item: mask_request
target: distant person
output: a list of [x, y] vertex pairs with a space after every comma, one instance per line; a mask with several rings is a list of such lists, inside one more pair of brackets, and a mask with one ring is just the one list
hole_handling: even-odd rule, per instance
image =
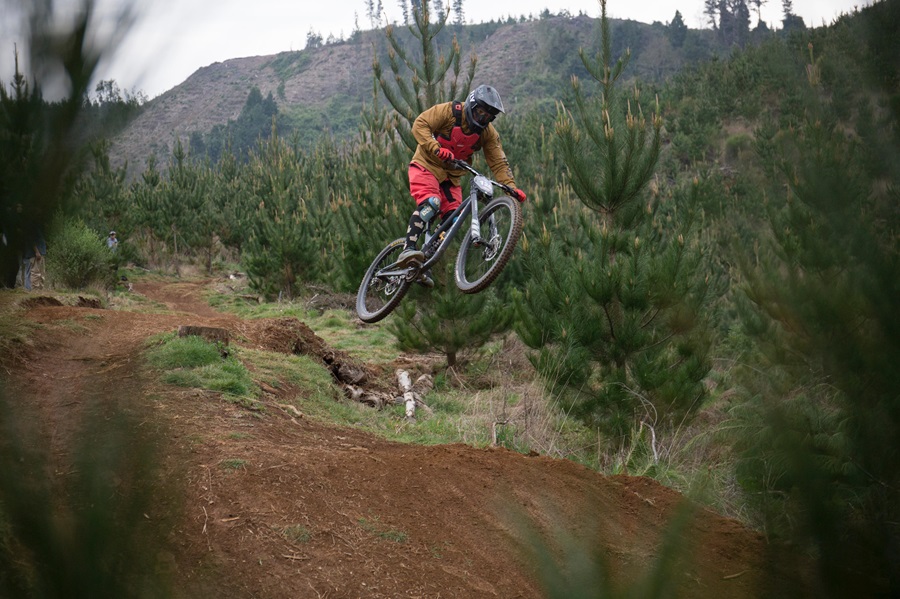
[[43, 261], [47, 251], [47, 246], [40, 229], [35, 228], [29, 238], [29, 241], [23, 249], [22, 256], [23, 288], [27, 291], [32, 291], [32, 272], [35, 265], [40, 265]]
[[[439, 214], [442, 219], [459, 207], [462, 201], [462, 192], [459, 181], [464, 171], [453, 166], [449, 161], [456, 159], [471, 162], [472, 155], [480, 150], [497, 181], [513, 188], [516, 199], [521, 202], [526, 201], [526, 194], [516, 186], [509, 163], [501, 145], [499, 135], [491, 123], [497, 115], [504, 112], [499, 94], [495, 88], [487, 85], [480, 85], [468, 95], [464, 102], [448, 102], [436, 105], [422, 112], [415, 120], [411, 130], [418, 144], [408, 170], [410, 192], [417, 205], [409, 221], [404, 249], [398, 257], [399, 264], [405, 267], [424, 260], [424, 253], [417, 249], [417, 242], [432, 218]], [[427, 273], [423, 273], [418, 282], [428, 287], [435, 285]]]
[[116, 251], [118, 246], [117, 233], [114, 231], [110, 231], [107, 240], [107, 245], [110, 250], [114, 252]]

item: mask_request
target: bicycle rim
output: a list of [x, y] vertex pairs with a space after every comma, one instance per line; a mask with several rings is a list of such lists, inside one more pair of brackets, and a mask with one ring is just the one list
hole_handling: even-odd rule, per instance
[[363, 322], [372, 323], [380, 321], [392, 312], [404, 297], [411, 283], [404, 275], [381, 276], [377, 273], [386, 266], [396, 262], [397, 256], [402, 252], [404, 245], [404, 239], [398, 239], [387, 246], [380, 252], [368, 269], [360, 285], [357, 295], [356, 307], [358, 316]]
[[504, 196], [496, 199], [487, 205], [479, 216], [482, 240], [478, 243], [471, 237], [471, 231], [467, 231], [461, 243], [456, 265], [456, 280], [458, 288], [465, 293], [477, 293], [492, 283], [503, 269], [511, 257], [521, 233], [523, 225], [520, 205], [514, 199]]

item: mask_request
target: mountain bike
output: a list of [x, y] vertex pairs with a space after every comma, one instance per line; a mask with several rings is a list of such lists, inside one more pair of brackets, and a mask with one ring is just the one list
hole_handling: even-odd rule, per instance
[[[523, 222], [521, 204], [512, 197], [513, 189], [481, 174], [464, 161], [452, 160], [451, 164], [472, 174], [470, 195], [432, 231], [433, 220], [426, 229], [422, 248], [425, 258], [423, 263], [405, 267], [398, 266], [397, 258], [404, 248], [405, 238], [395, 239], [379, 252], [364, 275], [357, 294], [356, 307], [359, 318], [366, 323], [378, 322], [390, 314], [406, 295], [411, 285], [438, 262], [466, 223], [468, 223], [458, 251], [455, 268], [456, 285], [463, 293], [472, 294], [482, 291], [494, 281], [509, 261], [522, 232]], [[495, 186], [510, 195], [494, 196]]]

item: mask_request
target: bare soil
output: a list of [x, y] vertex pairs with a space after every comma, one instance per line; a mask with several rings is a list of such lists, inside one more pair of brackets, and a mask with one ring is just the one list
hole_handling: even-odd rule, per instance
[[[230, 330], [232, 342], [286, 352], [296, 346], [272, 333], [287, 322], [246, 320], [213, 311], [200, 297], [207, 281], [135, 283], [133, 292], [166, 305], [167, 311], [155, 314], [64, 305], [34, 297], [21, 304], [22, 316], [37, 325], [32, 346], [24, 349], [7, 376], [20, 401], [36, 408], [56, 472], [66, 472], [79, 413], [90, 396], [100, 394], [128, 404], [160, 432], [158, 461], [176, 501], [159, 500], [158, 510], [179, 506], [158, 565], [171, 575], [175, 596], [246, 598], [535, 598], [545, 596], [527, 549], [533, 546], [525, 521], [561, 556], [566, 538], [606, 561], [611, 578], [621, 586], [638, 581], [661, 554], [665, 535], [684, 498], [650, 479], [625, 476], [608, 477], [569, 461], [461, 445], [419, 446], [390, 442], [351, 428], [337, 428], [302, 416], [303, 397], [288, 396], [296, 391], [268, 389], [262, 400], [267, 409], [257, 412], [225, 401], [216, 394], [161, 385], [141, 357], [147, 337], [186, 325], [220, 327]], [[698, 507], [678, 536], [689, 555], [672, 570], [672, 597], [737, 598], [778, 595], [793, 574], [772, 570], [763, 536], [733, 521]], [[290, 325], [292, 336], [308, 336], [301, 344], [328, 353], [328, 347], [303, 326]], [[288, 402], [299, 406], [299, 413], [277, 407]]]

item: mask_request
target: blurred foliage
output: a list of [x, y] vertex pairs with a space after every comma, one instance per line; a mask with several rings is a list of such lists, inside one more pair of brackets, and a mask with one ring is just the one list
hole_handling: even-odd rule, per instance
[[[153, 440], [119, 400], [117, 387], [88, 385], [68, 405], [78, 405], [81, 420], [48, 444], [44, 406], [17, 401], [17, 388], [4, 377], [0, 387], [0, 564], [0, 596], [26, 598], [77, 597], [167, 597], [171, 593], [156, 563], [168, 518], [178, 512], [157, 474]], [[127, 5], [109, 31], [96, 27], [94, 2], [86, 0], [68, 6], [67, 19], [61, 21], [58, 7], [51, 2], [23, 3], [13, 13], [22, 18], [29, 35], [25, 50], [35, 81], [29, 84], [17, 69], [10, 91], [0, 88], [0, 218], [4, 231], [3, 255], [19, 253], [26, 232], [36, 229], [49, 230], [52, 216], [59, 213], [73, 188], [87, 154], [82, 116], [95, 107], [84, 100], [100, 59], [112, 50], [129, 25]], [[59, 278], [74, 276], [73, 285], [82, 285], [104, 269], [102, 240], [78, 221], [63, 220], [49, 244], [55, 251], [49, 268], [60, 267]], [[54, 103], [43, 102], [42, 83], [54, 82], [65, 90], [64, 98]]]

